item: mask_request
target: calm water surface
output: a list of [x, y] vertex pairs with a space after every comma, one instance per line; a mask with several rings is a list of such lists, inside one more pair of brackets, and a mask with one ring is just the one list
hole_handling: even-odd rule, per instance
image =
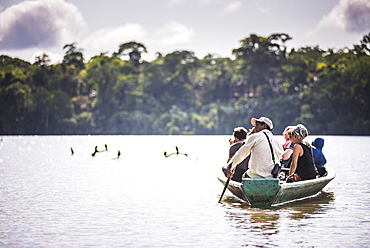
[[[216, 178], [228, 155], [228, 136], [2, 136], [0, 143], [0, 246], [11, 247], [242, 247], [370, 247], [370, 164], [369, 159], [370, 137], [325, 136], [324, 152], [331, 166], [336, 170], [337, 176], [319, 196], [302, 201], [276, 207], [264, 208], [253, 208], [233, 197], [228, 191], [221, 204], [217, 203], [223, 188]], [[179, 146], [179, 151], [188, 155], [164, 157], [164, 152], [175, 152], [175, 146]], [[92, 158], [95, 145], [102, 151], [107, 143], [108, 151], [98, 153]], [[117, 150], [121, 150], [121, 156], [117, 160]], [[75, 152], [71, 156], [71, 146]], [[316, 137], [307, 137], [311, 141]]]

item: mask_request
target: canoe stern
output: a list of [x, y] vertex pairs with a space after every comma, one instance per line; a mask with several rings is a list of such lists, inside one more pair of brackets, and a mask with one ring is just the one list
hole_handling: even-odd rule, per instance
[[251, 205], [252, 206], [271, 206], [273, 203], [275, 198], [281, 187], [279, 183], [279, 180], [274, 178], [275, 179], [243, 179], [243, 186], [242, 186], [246, 197]]

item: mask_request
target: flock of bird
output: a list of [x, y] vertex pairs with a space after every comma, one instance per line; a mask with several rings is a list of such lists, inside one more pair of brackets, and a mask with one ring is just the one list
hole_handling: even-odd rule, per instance
[[[105, 145], [105, 150], [98, 150], [98, 146], [95, 146], [94, 151], [91, 155], [93, 157], [95, 157], [96, 154], [102, 152], [108, 152], [108, 147], [106, 143]], [[117, 157], [118, 160], [121, 154], [120, 150], [118, 150]], [[74, 151], [72, 147], [70, 148], [71, 152], [71, 155], [74, 155]]]
[[[180, 153], [178, 148], [179, 147], [175, 146], [176, 152], [175, 152], [168, 154], [167, 153], [165, 150], [164, 155], [167, 158], [171, 156], [172, 155], [183, 155], [187, 157], [189, 156], [185, 153]], [[93, 157], [95, 157], [96, 154], [102, 152], [108, 152], [108, 147], [106, 143], [105, 145], [105, 150], [98, 150], [98, 146], [95, 146], [93, 153], [90, 155]], [[117, 159], [119, 159], [122, 151], [118, 150], [117, 155]], [[71, 155], [74, 155], [74, 151], [72, 147], [70, 148], [71, 152]]]

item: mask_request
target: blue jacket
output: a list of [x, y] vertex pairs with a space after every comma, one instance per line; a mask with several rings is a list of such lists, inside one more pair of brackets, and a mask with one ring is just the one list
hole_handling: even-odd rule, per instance
[[316, 138], [312, 143], [312, 148], [314, 161], [316, 166], [324, 166], [327, 162], [327, 161], [322, 151], [323, 145], [324, 147], [324, 139], [320, 138]]

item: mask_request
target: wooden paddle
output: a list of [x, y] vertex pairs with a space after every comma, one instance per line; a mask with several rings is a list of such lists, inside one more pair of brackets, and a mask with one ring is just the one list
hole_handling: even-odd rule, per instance
[[230, 175], [227, 180], [226, 182], [220, 198], [218, 202], [219, 203], [220, 203], [227, 188], [229, 184], [230, 180], [232, 176]]

